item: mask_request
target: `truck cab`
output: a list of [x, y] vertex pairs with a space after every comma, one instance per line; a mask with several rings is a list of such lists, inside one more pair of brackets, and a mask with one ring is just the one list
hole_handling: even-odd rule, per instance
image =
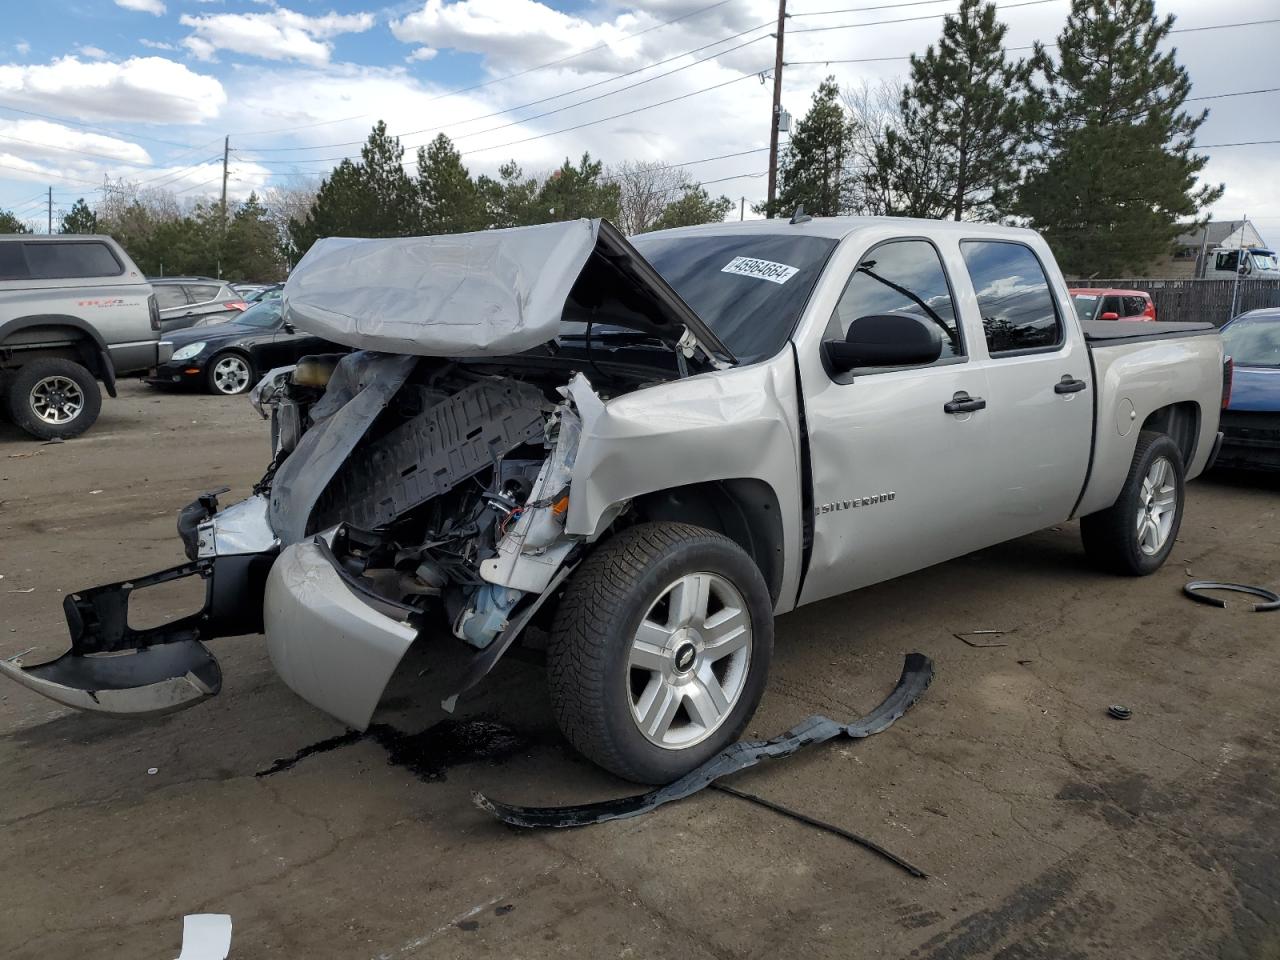
[[1280, 279], [1280, 263], [1274, 250], [1259, 248], [1216, 248], [1209, 252], [1206, 262], [1205, 278], [1222, 279], [1233, 279], [1237, 277], [1256, 279]]

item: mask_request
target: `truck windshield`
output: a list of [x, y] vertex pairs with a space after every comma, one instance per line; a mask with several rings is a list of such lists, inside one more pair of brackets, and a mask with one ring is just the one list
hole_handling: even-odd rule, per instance
[[1232, 357], [1236, 365], [1280, 367], [1280, 316], [1271, 315], [1262, 317], [1243, 317], [1234, 321], [1222, 331], [1226, 354]]
[[773, 356], [784, 346], [837, 240], [827, 238], [778, 234], [734, 235], [636, 236], [628, 239], [698, 315], [733, 352], [740, 362], [751, 363]]
[[1258, 251], [1251, 254], [1252, 265], [1255, 270], [1269, 271], [1274, 271], [1278, 269], [1277, 261], [1275, 255], [1268, 251]]

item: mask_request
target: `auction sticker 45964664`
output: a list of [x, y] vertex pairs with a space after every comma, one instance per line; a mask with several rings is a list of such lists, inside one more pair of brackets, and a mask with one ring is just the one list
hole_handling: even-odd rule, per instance
[[798, 268], [784, 264], [755, 258], [736, 256], [726, 266], [722, 268], [721, 272], [736, 274], [769, 281], [778, 284], [784, 284], [798, 272]]

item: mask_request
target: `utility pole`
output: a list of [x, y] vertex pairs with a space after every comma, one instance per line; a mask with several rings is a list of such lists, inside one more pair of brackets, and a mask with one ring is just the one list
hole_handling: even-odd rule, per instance
[[774, 216], [773, 206], [776, 198], [779, 124], [781, 109], [780, 101], [781, 97], [784, 48], [784, 39], [786, 12], [786, 0], [779, 0], [779, 9], [776, 36], [776, 47], [771, 120], [767, 202], [768, 216]]
[[745, 218], [745, 196], [742, 196], [740, 200], [740, 221], [743, 221]]
[[1233, 287], [1231, 306], [1229, 320], [1235, 318], [1237, 308], [1240, 278], [1245, 268], [1244, 264], [1245, 252], [1245, 230], [1248, 225], [1248, 217], [1246, 213], [1240, 228], [1240, 237], [1237, 250], [1236, 269]]
[[48, 227], [47, 232], [52, 235], [52, 186], [50, 186], [48, 190]]
[[224, 150], [222, 179], [221, 202], [221, 211], [222, 219], [225, 225], [227, 214], [227, 192], [229, 157], [229, 134], [224, 139]]

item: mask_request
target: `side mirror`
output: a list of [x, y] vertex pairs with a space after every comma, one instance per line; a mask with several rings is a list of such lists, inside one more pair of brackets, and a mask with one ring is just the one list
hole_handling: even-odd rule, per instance
[[859, 317], [851, 323], [844, 340], [826, 340], [823, 345], [828, 361], [835, 370], [844, 372], [861, 367], [893, 367], [934, 363], [942, 354], [942, 335], [937, 326], [923, 319], [907, 314], [884, 314]]
[[1119, 316], [1117, 313], [1108, 311], [1101, 314], [1097, 319], [1105, 321], [1111, 320], [1110, 321], [1118, 320]]
[[295, 333], [296, 329], [290, 321], [287, 320], [283, 322], [283, 328], [286, 333], [291, 335]]

